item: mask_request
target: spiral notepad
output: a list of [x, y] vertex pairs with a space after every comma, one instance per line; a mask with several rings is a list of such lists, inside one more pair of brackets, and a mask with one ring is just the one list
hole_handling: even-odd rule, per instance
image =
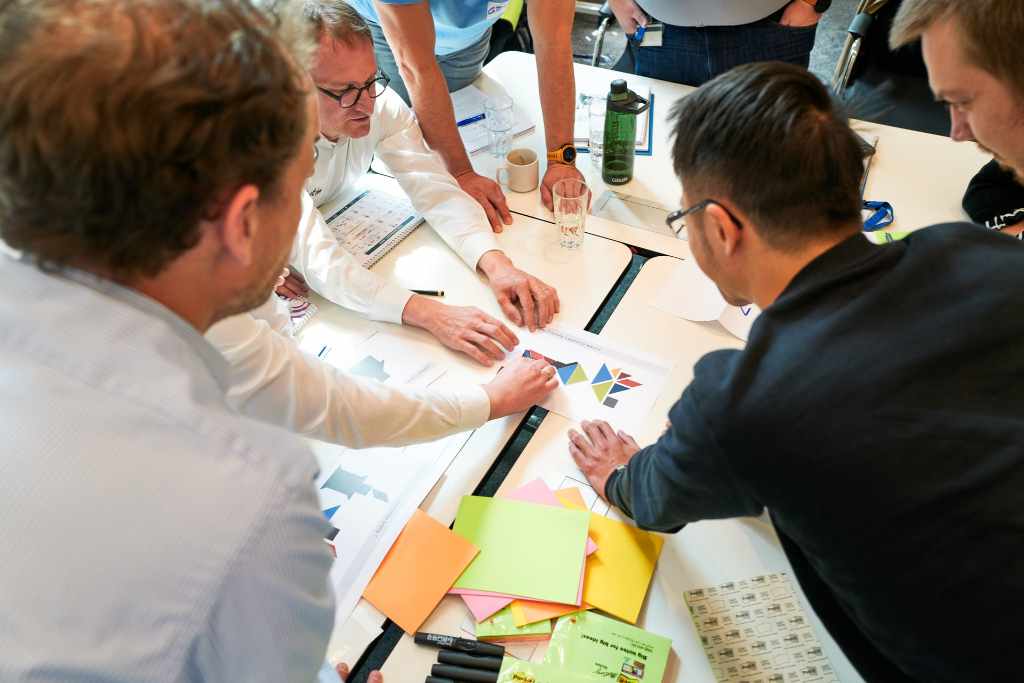
[[340, 244], [360, 261], [364, 267], [370, 268], [388, 253], [423, 222], [422, 217], [417, 214], [408, 199], [404, 196], [376, 189], [366, 189], [326, 218], [326, 222]]

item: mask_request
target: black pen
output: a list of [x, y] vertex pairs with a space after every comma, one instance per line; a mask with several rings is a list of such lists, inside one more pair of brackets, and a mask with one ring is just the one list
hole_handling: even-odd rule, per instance
[[431, 669], [431, 676], [435, 677], [446, 678], [469, 683], [496, 683], [500, 672], [466, 668], [457, 666], [442, 664], [434, 664]]
[[433, 647], [470, 653], [478, 655], [503, 657], [505, 653], [505, 648], [499, 645], [460, 638], [447, 635], [419, 632], [414, 635], [414, 642], [419, 645], [424, 645]]
[[493, 656], [483, 656], [450, 650], [441, 650], [438, 654], [438, 662], [442, 664], [448, 664], [468, 668], [492, 671], [499, 671], [504, 658]]
[[409, 290], [416, 294], [427, 296], [442, 297], [445, 295], [444, 290], [429, 290], [413, 289]]
[[444, 678], [440, 678], [433, 676], [427, 676], [424, 683], [458, 683], [451, 679]]

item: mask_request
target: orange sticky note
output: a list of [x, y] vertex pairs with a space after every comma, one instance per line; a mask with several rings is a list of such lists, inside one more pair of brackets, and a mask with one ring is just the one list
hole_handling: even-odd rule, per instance
[[591, 607], [585, 603], [581, 606], [565, 605], [557, 603], [552, 603], [518, 600], [511, 602], [510, 608], [515, 626], [519, 627], [537, 622], [551, 619], [585, 610]]
[[575, 487], [570, 487], [555, 491], [555, 495], [562, 503], [566, 507], [587, 510], [580, 488]]
[[382, 562], [363, 594], [367, 600], [410, 635], [415, 633], [478, 553], [479, 549], [420, 510], [416, 510]]

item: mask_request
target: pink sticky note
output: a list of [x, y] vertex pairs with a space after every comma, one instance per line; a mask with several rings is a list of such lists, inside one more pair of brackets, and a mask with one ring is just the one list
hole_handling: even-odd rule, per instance
[[472, 595], [464, 594], [460, 596], [473, 615], [476, 621], [481, 622], [502, 609], [512, 602], [514, 598], [501, 596]]

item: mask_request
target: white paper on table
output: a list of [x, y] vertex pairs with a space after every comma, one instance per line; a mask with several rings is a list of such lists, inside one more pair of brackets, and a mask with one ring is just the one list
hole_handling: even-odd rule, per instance
[[365, 600], [360, 600], [348, 620], [341, 624], [336, 624], [331, 636], [327, 649], [326, 658], [332, 665], [342, 662], [352, 665], [358, 660], [369, 646], [381, 633], [386, 617]]
[[379, 565], [413, 513], [434, 487], [473, 432], [465, 432], [432, 442], [399, 448], [350, 449], [321, 442], [309, 441], [320, 466], [316, 484], [322, 511], [338, 532], [333, 539], [337, 556], [329, 574], [336, 598], [335, 628], [342, 628], [351, 615], [362, 594]]
[[683, 260], [676, 267], [652, 303], [653, 307], [680, 318], [697, 322], [705, 322], [717, 320], [729, 333], [746, 342], [752, 325], [762, 311], [754, 304], [738, 307], [729, 305], [722, 296], [717, 286], [699, 268], [693, 258]]
[[410, 354], [407, 346], [398, 338], [383, 332], [376, 332], [357, 346], [333, 346], [313, 338], [304, 339], [300, 346], [306, 352], [316, 356], [333, 366], [352, 374], [392, 385], [403, 385], [428, 386], [444, 375], [446, 371], [444, 367], [423, 359], [414, 354]]
[[560, 387], [539, 405], [575, 421], [602, 419], [628, 432], [635, 432], [642, 426], [670, 373], [671, 365], [663, 360], [613, 346], [597, 335], [580, 330], [570, 330], [552, 326], [534, 333], [519, 330], [520, 343], [512, 352], [514, 356], [537, 356], [556, 366]]
[[[480, 89], [473, 85], [469, 85], [450, 94], [456, 122], [482, 117], [480, 119], [467, 124], [457, 126], [460, 135], [468, 153], [472, 154], [489, 146], [490, 142], [488, 129], [484, 118], [485, 108], [487, 97]], [[535, 124], [523, 110], [517, 105], [513, 103], [513, 123], [510, 135], [514, 137], [534, 129]]]

